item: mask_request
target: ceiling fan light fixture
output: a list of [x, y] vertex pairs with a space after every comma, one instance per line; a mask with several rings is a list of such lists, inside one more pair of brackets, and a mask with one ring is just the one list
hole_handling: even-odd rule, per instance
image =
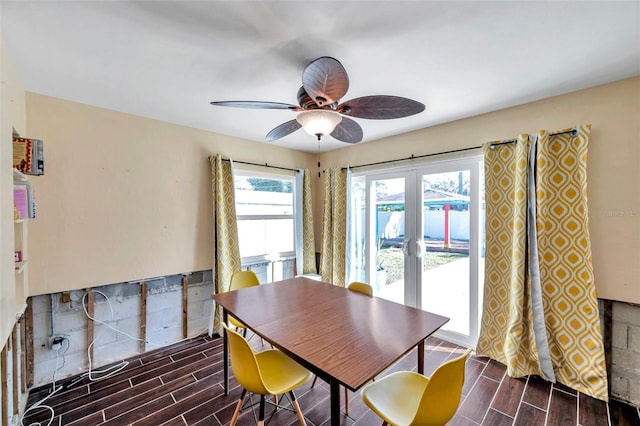
[[267, 133], [265, 139], [268, 143], [282, 138], [302, 128], [309, 134], [317, 137], [318, 141], [325, 135], [330, 135], [336, 140], [352, 144], [361, 142], [363, 138], [362, 128], [352, 118], [379, 119], [393, 119], [405, 117], [423, 112], [426, 107], [421, 103], [411, 99], [388, 95], [371, 95], [340, 102], [341, 98], [346, 94], [349, 87], [349, 80], [346, 71], [339, 61], [331, 57], [323, 56], [311, 62], [303, 71], [302, 84], [297, 95], [299, 106], [278, 102], [250, 101], [213, 101], [211, 105], [242, 108], [267, 109], [285, 109], [298, 112], [296, 119], [289, 120], [279, 125]]
[[323, 135], [331, 134], [342, 119], [341, 115], [335, 111], [323, 109], [315, 109], [301, 112], [297, 115], [296, 119], [306, 132], [317, 137], [319, 141]]

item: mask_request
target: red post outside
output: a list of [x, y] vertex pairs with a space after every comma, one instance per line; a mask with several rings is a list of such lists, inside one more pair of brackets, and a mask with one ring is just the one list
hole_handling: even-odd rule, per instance
[[443, 247], [445, 248], [449, 248], [450, 246], [450, 223], [449, 218], [450, 204], [445, 204], [444, 207], [444, 242]]

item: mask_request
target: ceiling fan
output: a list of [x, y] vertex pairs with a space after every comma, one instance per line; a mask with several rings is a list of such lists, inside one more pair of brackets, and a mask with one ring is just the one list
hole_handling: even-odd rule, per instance
[[211, 105], [241, 108], [268, 109], [286, 109], [298, 112], [297, 117], [276, 127], [266, 135], [266, 141], [274, 141], [286, 136], [302, 127], [308, 133], [316, 136], [319, 141], [322, 136], [329, 134], [337, 140], [348, 143], [357, 143], [362, 140], [363, 134], [361, 126], [349, 117], [372, 119], [392, 119], [406, 117], [424, 111], [425, 107], [422, 103], [403, 97], [384, 95], [374, 95], [357, 98], [339, 103], [339, 99], [345, 95], [349, 87], [349, 81], [346, 71], [340, 62], [334, 58], [325, 56], [314, 60], [305, 67], [302, 77], [302, 85], [297, 94], [299, 106], [285, 103], [257, 101], [218, 101], [210, 102]]

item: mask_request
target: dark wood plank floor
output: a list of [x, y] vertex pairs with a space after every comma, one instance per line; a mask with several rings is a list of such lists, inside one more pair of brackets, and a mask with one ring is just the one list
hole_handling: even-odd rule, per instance
[[[131, 358], [127, 366], [116, 375], [96, 381], [80, 377], [65, 380], [57, 384], [63, 387], [43, 403], [51, 407], [55, 414], [53, 425], [214, 425], [229, 425], [241, 389], [232, 377], [230, 395], [224, 396], [222, 382], [222, 338], [198, 337]], [[583, 426], [610, 425], [640, 425], [639, 409], [615, 402], [605, 403], [578, 393], [562, 385], [551, 385], [538, 378], [514, 379], [507, 376], [503, 365], [481, 357], [472, 357], [467, 361], [466, 378], [462, 401], [458, 412], [450, 424], [459, 426], [484, 425], [579, 425]], [[301, 407], [309, 425], [329, 425], [329, 387], [320, 381], [312, 389], [310, 381], [296, 392]], [[425, 374], [429, 375], [439, 364], [461, 352], [462, 348], [436, 338], [428, 338], [425, 347]], [[342, 424], [348, 426], [363, 426], [378, 425], [382, 422], [362, 402], [358, 392], [350, 394], [349, 415], [343, 415]], [[271, 411], [266, 411], [270, 425], [297, 425], [297, 419], [294, 413], [285, 410]], [[24, 426], [40, 420], [47, 424], [50, 414], [44, 408], [30, 411], [23, 421]], [[417, 355], [414, 350], [388, 370], [415, 369]], [[30, 391], [29, 406], [49, 395], [51, 385]], [[252, 425], [254, 421], [251, 410], [246, 410], [240, 417], [238, 425]], [[260, 339], [254, 338], [250, 340], [257, 350], [262, 350]]]

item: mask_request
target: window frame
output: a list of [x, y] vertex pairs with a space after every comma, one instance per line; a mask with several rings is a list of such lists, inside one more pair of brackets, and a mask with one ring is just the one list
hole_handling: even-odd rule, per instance
[[246, 168], [240, 168], [234, 167], [234, 190], [237, 195], [238, 190], [237, 183], [237, 177], [281, 180], [290, 181], [292, 186], [292, 214], [256, 214], [249, 215], [237, 213], [238, 201], [237, 196], [235, 197], [236, 213], [236, 220], [239, 226], [241, 221], [263, 221], [289, 219], [293, 222], [293, 226], [292, 250], [283, 252], [262, 254], [250, 256], [242, 256], [242, 248], [239, 240], [239, 249], [241, 253], [241, 263], [244, 265], [256, 264], [270, 262], [270, 263], [296, 257], [296, 248], [297, 234], [296, 217], [297, 213], [296, 204], [296, 200], [299, 195], [296, 183], [296, 172], [291, 172], [291, 174], [280, 172], [273, 173]]

